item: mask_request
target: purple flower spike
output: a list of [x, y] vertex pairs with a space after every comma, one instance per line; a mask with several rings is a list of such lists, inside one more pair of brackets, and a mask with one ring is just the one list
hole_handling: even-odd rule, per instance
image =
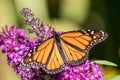
[[87, 59], [83, 64], [76, 66], [71, 66], [67, 64], [66, 65], [65, 70], [59, 74], [54, 75], [56, 79], [57, 80], [102, 80], [103, 78], [103, 76], [102, 69], [98, 67], [99, 66], [95, 63], [91, 62]]
[[24, 17], [26, 24], [32, 27], [32, 29], [29, 29], [30, 34], [31, 33], [35, 33], [37, 37], [37, 38], [36, 42], [37, 40], [39, 44], [40, 43], [44, 40], [52, 36], [53, 36], [53, 34], [54, 28], [49, 25], [44, 25], [42, 21], [40, 24], [40, 19], [36, 18], [34, 18], [34, 14], [30, 12], [32, 11], [28, 8], [23, 8], [23, 10], [21, 10], [21, 13]]

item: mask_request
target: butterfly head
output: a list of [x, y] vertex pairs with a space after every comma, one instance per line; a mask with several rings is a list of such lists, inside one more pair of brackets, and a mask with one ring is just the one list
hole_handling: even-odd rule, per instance
[[53, 36], [55, 40], [55, 41], [60, 42], [60, 38], [58, 33], [55, 31], [53, 31]]
[[53, 36], [55, 36], [59, 34], [55, 31], [53, 31]]

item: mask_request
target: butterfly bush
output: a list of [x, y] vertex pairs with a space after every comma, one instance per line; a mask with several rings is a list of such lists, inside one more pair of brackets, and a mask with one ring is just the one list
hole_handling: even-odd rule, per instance
[[[20, 13], [24, 16], [25, 23], [30, 27], [28, 31], [31, 33], [36, 34], [36, 37], [32, 38], [30, 38], [26, 37], [24, 29], [17, 28], [17, 27], [13, 25], [8, 28], [8, 26], [5, 26], [2, 30], [0, 34], [0, 48], [2, 49], [2, 53], [5, 53], [7, 57], [7, 61], [8, 65], [9, 65], [13, 68], [16, 73], [20, 75], [22, 80], [49, 80], [53, 79], [58, 80], [102, 80], [103, 78], [103, 73], [101, 68], [94, 62], [90, 62], [90, 60], [88, 59], [85, 60], [85, 62], [77, 66], [71, 66], [68, 64], [66, 64], [64, 71], [60, 72], [61, 73], [53, 74], [53, 75], [45, 73], [39, 66], [34, 66], [22, 67], [21, 64], [22, 59], [28, 54], [30, 49], [31, 49], [38, 44], [49, 38], [53, 36], [53, 34], [54, 28], [47, 24], [48, 25], [44, 25], [43, 22], [40, 22], [40, 19], [36, 18], [34, 18], [34, 14], [32, 13], [30, 9], [26, 8], [23, 8]], [[58, 34], [64, 33], [62, 32], [58, 32]]]

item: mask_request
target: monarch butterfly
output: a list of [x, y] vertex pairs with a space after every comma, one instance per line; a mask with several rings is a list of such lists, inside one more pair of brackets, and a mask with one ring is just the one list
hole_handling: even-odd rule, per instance
[[22, 62], [23, 67], [24, 66], [33, 65], [33, 64], [41, 67], [45, 72], [49, 74], [53, 74], [58, 73], [64, 70], [65, 66], [66, 63], [74, 66], [78, 65], [84, 62], [88, 56], [88, 53], [91, 48], [96, 44], [100, 42], [105, 40], [107, 37], [107, 33], [103, 32], [104, 31], [94, 30], [80, 30], [76, 31], [72, 31], [66, 32], [62, 34], [59, 35], [58, 33], [54, 31], [54, 36], [46, 40], [40, 44], [35, 48], [28, 53], [24, 58]]

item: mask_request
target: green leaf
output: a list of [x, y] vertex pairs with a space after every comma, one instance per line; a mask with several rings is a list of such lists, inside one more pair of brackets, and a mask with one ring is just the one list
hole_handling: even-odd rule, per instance
[[116, 66], [118, 65], [114, 63], [109, 61], [103, 60], [97, 60], [92, 62], [95, 62], [102, 65], [112, 66]]
[[109, 78], [102, 79], [105, 80], [120, 80], [120, 75], [116, 75], [118, 76], [114, 76]]

